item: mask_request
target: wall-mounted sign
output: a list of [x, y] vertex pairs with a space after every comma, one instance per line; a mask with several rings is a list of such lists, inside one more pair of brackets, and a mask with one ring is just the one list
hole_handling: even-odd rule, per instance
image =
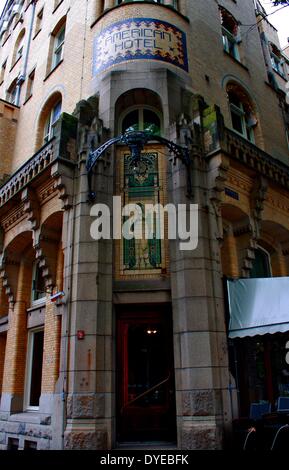
[[144, 59], [147, 60], [157, 60], [169, 63], [188, 71], [188, 63], [186, 39], [186, 34], [176, 27], [166, 22], [160, 20], [148, 18], [131, 18], [113, 24], [106, 28], [95, 38], [94, 49], [94, 54], [93, 75], [121, 62]]

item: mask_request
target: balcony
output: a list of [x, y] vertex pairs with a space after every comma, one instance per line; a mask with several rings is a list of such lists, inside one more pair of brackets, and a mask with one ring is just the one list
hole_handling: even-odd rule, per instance
[[54, 159], [55, 157], [54, 146], [55, 140], [54, 138], [50, 141], [38, 152], [16, 171], [0, 189], [0, 208], [4, 205], [20, 191], [47, 168]]
[[231, 158], [251, 169], [256, 173], [260, 174], [289, 190], [289, 166], [278, 160], [241, 136], [232, 130], [225, 127], [222, 116], [218, 107], [210, 107], [204, 113], [203, 120], [204, 151], [207, 159], [211, 158], [216, 154], [221, 152]]
[[32, 186], [38, 184], [46, 178], [51, 176], [51, 172], [47, 171], [52, 167], [52, 163], [62, 162], [67, 166], [74, 167], [75, 164], [74, 157], [68, 149], [68, 144], [71, 139], [75, 139], [76, 133], [76, 119], [64, 112], [55, 126], [55, 136], [19, 168], [15, 172], [0, 188], [0, 209], [13, 199], [19, 198], [22, 190], [29, 185]]

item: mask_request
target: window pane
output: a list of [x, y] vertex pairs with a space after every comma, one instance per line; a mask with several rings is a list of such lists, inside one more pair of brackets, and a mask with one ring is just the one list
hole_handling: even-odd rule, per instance
[[52, 125], [57, 121], [60, 116], [61, 112], [61, 108], [62, 104], [63, 103], [59, 102], [54, 106], [52, 114]]
[[243, 134], [243, 119], [241, 115], [232, 110], [231, 109], [232, 122], [233, 128], [238, 132], [241, 134]]
[[136, 110], [128, 114], [124, 119], [122, 125], [122, 133], [126, 133], [124, 132], [139, 130], [139, 112], [140, 111]]
[[41, 331], [33, 333], [33, 346], [32, 357], [31, 372], [30, 395], [29, 406], [39, 406], [39, 403], [41, 392], [42, 366], [43, 362], [44, 331]]
[[158, 116], [152, 111], [144, 109], [144, 130], [152, 132], [153, 134], [160, 135], [160, 120]]
[[40, 269], [39, 266], [36, 266], [35, 271], [32, 289], [33, 287], [32, 297], [33, 301], [35, 301], [45, 297], [46, 293], [45, 288], [45, 281], [43, 277]]
[[56, 37], [56, 47], [63, 43], [64, 42], [65, 34], [65, 28], [62, 28], [61, 30]]
[[255, 252], [255, 258], [253, 263], [253, 267], [251, 271], [251, 278], [266, 278], [271, 277], [270, 259], [268, 254], [263, 250], [258, 248]]

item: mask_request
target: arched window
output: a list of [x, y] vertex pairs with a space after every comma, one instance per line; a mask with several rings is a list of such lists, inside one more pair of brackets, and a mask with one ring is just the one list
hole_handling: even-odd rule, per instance
[[239, 25], [236, 19], [224, 8], [220, 6], [220, 11], [222, 28], [223, 44], [225, 52], [229, 54], [237, 60], [240, 61], [240, 57], [239, 44], [241, 42]]
[[51, 109], [48, 115], [45, 123], [44, 130], [43, 143], [45, 143], [49, 141], [54, 135], [54, 131], [55, 125], [61, 114], [61, 109], [62, 105], [61, 101], [58, 101]]
[[64, 41], [65, 37], [65, 25], [63, 25], [60, 29], [55, 36], [54, 41], [53, 55], [52, 64], [52, 69], [56, 67], [60, 62], [63, 58]]
[[39, 301], [44, 298], [45, 298], [46, 294], [45, 281], [42, 275], [42, 272], [39, 266], [39, 262], [35, 262], [33, 266], [32, 279], [32, 303]]
[[23, 53], [24, 44], [25, 34], [25, 29], [23, 29], [19, 34], [15, 44], [13, 53], [12, 62], [12, 66], [22, 57]]
[[154, 110], [148, 107], [138, 107], [128, 111], [122, 116], [121, 123], [121, 133], [138, 130], [143, 131], [148, 131], [156, 135], [161, 135], [161, 120], [159, 114]]
[[246, 139], [253, 143], [255, 143], [254, 129], [258, 123], [252, 103], [249, 97], [245, 91], [241, 87], [236, 84], [228, 84], [227, 91], [230, 108], [232, 127], [235, 131]]
[[6, 100], [12, 104], [17, 105], [17, 79], [15, 79], [10, 86], [7, 91], [6, 96]]
[[284, 71], [285, 60], [280, 50], [275, 44], [271, 43], [270, 44], [270, 53], [272, 66], [275, 72], [279, 73], [284, 79], [285, 77], [285, 69]]
[[262, 247], [258, 247], [255, 251], [255, 259], [254, 259], [250, 277], [253, 278], [267, 278], [272, 277], [272, 273], [271, 264], [270, 254], [263, 248]]
[[47, 68], [47, 72], [46, 70], [47, 75], [53, 70], [61, 63], [63, 59], [64, 49], [65, 33], [66, 23], [66, 19], [64, 16], [58, 23], [55, 27], [51, 34], [50, 39], [49, 52], [48, 57]]
[[55, 130], [55, 126], [61, 114], [62, 110], [62, 96], [60, 92], [56, 92], [50, 96], [42, 108], [39, 115], [37, 129], [35, 151], [37, 151], [44, 144], [50, 140], [54, 136]]

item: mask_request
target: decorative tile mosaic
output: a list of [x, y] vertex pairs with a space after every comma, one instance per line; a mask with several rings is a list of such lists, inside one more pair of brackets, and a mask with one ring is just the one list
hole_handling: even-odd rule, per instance
[[106, 28], [95, 38], [94, 49], [93, 76], [94, 75], [118, 63], [134, 60], [157, 60], [170, 63], [188, 72], [188, 63], [186, 37], [185, 33], [173, 25], [157, 19], [147, 18], [131, 18], [113, 24]]

